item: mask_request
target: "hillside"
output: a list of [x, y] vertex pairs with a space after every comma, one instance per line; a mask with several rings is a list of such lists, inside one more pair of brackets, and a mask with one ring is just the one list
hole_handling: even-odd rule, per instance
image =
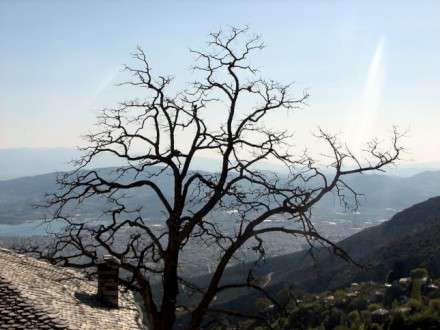
[[373, 330], [383, 329], [398, 330], [425, 329], [440, 329], [440, 280], [431, 278], [428, 272], [423, 267], [411, 270], [411, 277], [401, 278], [390, 283], [378, 282], [354, 282], [349, 286], [333, 291], [327, 291], [320, 294], [308, 294], [289, 296], [284, 292], [278, 296], [283, 302], [284, 309], [276, 309], [268, 299], [258, 299], [255, 304], [260, 316], [264, 317], [267, 322], [255, 321], [237, 321], [240, 329], [277, 330], [304, 329]]
[[[255, 274], [261, 278], [267, 278], [269, 273], [271, 281], [267, 288], [272, 292], [278, 292], [286, 287], [293, 286], [299, 291], [320, 292], [345, 286], [355, 281], [384, 281], [390, 272], [397, 267], [399, 272], [402, 276], [407, 275], [412, 268], [422, 266], [427, 268], [433, 276], [440, 278], [440, 215], [440, 197], [435, 197], [397, 213], [391, 220], [380, 225], [366, 229], [340, 242], [340, 246], [346, 250], [355, 260], [366, 267], [361, 269], [350, 264], [333, 255], [327, 250], [321, 249], [314, 251], [315, 262], [306, 251], [268, 259], [256, 270]], [[257, 297], [248, 291], [234, 292], [234, 296], [224, 297], [222, 302], [230, 308], [242, 310], [248, 308], [246, 302]], [[251, 265], [246, 264], [229, 268], [225, 274], [224, 283], [228, 283], [243, 279]], [[236, 295], [250, 295], [247, 299]], [[207, 281], [205, 277], [197, 282]]]

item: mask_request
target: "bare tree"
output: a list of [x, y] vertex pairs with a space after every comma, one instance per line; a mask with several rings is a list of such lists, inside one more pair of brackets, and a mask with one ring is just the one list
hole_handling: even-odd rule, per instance
[[[350, 258], [333, 243], [318, 233], [311, 220], [310, 209], [327, 194], [334, 191], [344, 201], [347, 193], [358, 196], [343, 180], [347, 175], [379, 170], [397, 160], [402, 149], [399, 143], [400, 134], [394, 129], [391, 146], [384, 150], [377, 140], [370, 142], [361, 156], [356, 156], [345, 146], [339, 144], [336, 137], [320, 130], [318, 137], [328, 144], [330, 161], [325, 171], [307, 153], [294, 154], [289, 143], [292, 137], [288, 131], [272, 129], [264, 123], [269, 114], [282, 111], [290, 112], [302, 106], [308, 97], [307, 93], [293, 98], [291, 86], [259, 78], [259, 73], [247, 60], [251, 54], [262, 49], [263, 44], [258, 36], [250, 36], [247, 29], [232, 28], [227, 32], [211, 33], [207, 51], [190, 51], [196, 56], [195, 75], [199, 78], [180, 93], [171, 92], [172, 78], [164, 76], [155, 77], [145, 54], [140, 48], [133, 55], [140, 65], [125, 67], [134, 77], [124, 84], [140, 89], [145, 97], [122, 102], [117, 107], [103, 110], [99, 122], [100, 131], [87, 136], [88, 143], [75, 171], [62, 176], [59, 181], [63, 189], [51, 195], [48, 205], [55, 208], [53, 220], [67, 222], [66, 230], [58, 233], [47, 257], [64, 266], [93, 269], [102, 253], [109, 254], [119, 259], [123, 270], [122, 283], [141, 294], [151, 329], [172, 329], [176, 321], [180, 285], [199, 291], [198, 300], [184, 307], [190, 329], [200, 329], [209, 312], [239, 315], [237, 311], [217, 310], [212, 305], [214, 298], [227, 290], [248, 287], [262, 291], [249, 277], [242, 283], [223, 285], [221, 280], [226, 268], [241, 249], [249, 245], [259, 254], [264, 254], [264, 234], [277, 233], [302, 238], [313, 244], [319, 243], [345, 258]], [[181, 277], [181, 258], [183, 248], [195, 241], [218, 248], [219, 256], [206, 287], [197, 287]], [[124, 194], [134, 189], [148, 190], [157, 197], [163, 211], [163, 230], [157, 231], [138, 209], [129, 209], [125, 203]], [[108, 209], [109, 221], [93, 227], [68, 215], [71, 206], [102, 195], [113, 205]], [[127, 163], [116, 170], [117, 175], [110, 177], [86, 168], [99, 154], [110, 153]], [[191, 170], [196, 158], [207, 153], [216, 153], [220, 156], [219, 171], [212, 173]], [[279, 175], [273, 172], [260, 170], [262, 161], [284, 166], [288, 175]], [[262, 226], [263, 222], [275, 216], [281, 216], [286, 220], [281, 224]], [[170, 195], [155, 180], [160, 176], [167, 176]], [[152, 278], [159, 278], [160, 296], [153, 295]], [[233, 210], [233, 221], [215, 215]], [[211, 122], [212, 117], [221, 117], [221, 125]], [[231, 230], [224, 230], [225, 221]]]

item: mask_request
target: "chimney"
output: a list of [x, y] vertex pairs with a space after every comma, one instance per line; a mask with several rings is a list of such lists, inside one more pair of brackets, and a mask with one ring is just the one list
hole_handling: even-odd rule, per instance
[[98, 281], [98, 290], [97, 295], [102, 305], [113, 308], [118, 308], [118, 299], [119, 271], [119, 267], [120, 263], [118, 259], [110, 255], [104, 255], [102, 259], [98, 263], [97, 267]]

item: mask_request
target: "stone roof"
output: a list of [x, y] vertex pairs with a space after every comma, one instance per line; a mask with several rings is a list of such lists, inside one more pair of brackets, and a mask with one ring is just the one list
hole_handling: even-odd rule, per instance
[[131, 329], [142, 329], [141, 313], [135, 303], [133, 293], [120, 291], [119, 298], [119, 308], [111, 309], [102, 307], [96, 299], [96, 293], [97, 287], [96, 283], [86, 280], [83, 275], [70, 269], [58, 267], [37, 259], [17, 254], [11, 251], [0, 248], [0, 329], [109, 329], [127, 330]]
[[30, 303], [28, 303], [21, 297], [19, 292], [9, 283], [0, 278], [0, 329], [37, 329], [35, 330], [44, 329], [68, 329], [67, 325], [60, 322], [55, 318], [43, 311], [38, 309]]

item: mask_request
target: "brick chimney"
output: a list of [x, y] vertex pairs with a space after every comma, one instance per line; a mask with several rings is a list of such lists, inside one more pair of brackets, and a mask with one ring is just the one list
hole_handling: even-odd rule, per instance
[[119, 289], [118, 291], [119, 279], [119, 267], [120, 263], [118, 259], [110, 255], [104, 255], [102, 259], [98, 263], [97, 269], [98, 279], [98, 290], [97, 295], [102, 305], [113, 308], [118, 308], [118, 297]]

